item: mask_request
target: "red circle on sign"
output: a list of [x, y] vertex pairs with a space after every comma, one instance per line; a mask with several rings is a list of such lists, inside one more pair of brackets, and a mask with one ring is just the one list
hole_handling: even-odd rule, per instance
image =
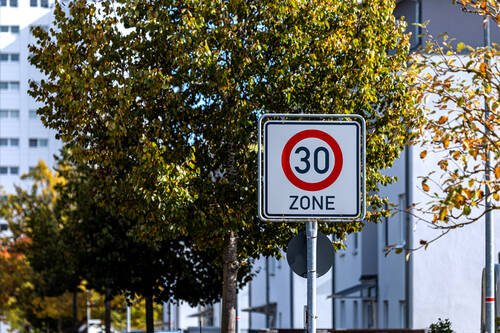
[[[284, 148], [282, 154], [282, 168], [288, 180], [294, 185], [302, 190], [311, 191], [319, 191], [326, 188], [335, 182], [341, 172], [343, 164], [343, 156], [340, 147], [335, 139], [323, 131], [311, 129], [302, 131], [296, 134], [289, 139]], [[335, 158], [335, 163], [332, 171], [326, 178], [321, 181], [313, 183], [303, 181], [296, 176], [293, 172], [290, 165], [290, 155], [293, 148], [297, 143], [308, 138], [317, 138], [327, 143], [332, 150]]]

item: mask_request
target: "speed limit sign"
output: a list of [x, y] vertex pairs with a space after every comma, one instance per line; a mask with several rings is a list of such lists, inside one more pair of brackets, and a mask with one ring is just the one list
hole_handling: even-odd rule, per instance
[[259, 213], [262, 220], [303, 220], [307, 219], [338, 220], [360, 219], [364, 214], [364, 121], [360, 116], [332, 115], [300, 115], [301, 120], [297, 120], [299, 115], [286, 115], [266, 114], [260, 119], [259, 136], [260, 177], [259, 184]]

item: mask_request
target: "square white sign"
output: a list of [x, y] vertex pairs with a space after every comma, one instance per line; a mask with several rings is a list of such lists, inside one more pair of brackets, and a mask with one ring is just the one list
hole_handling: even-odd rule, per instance
[[260, 206], [262, 216], [267, 219], [352, 219], [357, 218], [362, 214], [361, 199], [362, 190], [361, 177], [361, 125], [355, 121], [325, 121], [269, 120], [263, 124], [263, 162], [262, 166], [263, 188]]

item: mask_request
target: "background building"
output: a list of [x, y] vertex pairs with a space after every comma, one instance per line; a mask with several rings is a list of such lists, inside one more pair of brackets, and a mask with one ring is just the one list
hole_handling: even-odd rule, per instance
[[[1, 190], [10, 193], [14, 191], [14, 184], [23, 186], [20, 176], [28, 171], [37, 164], [39, 160], [44, 160], [50, 168], [54, 162], [53, 156], [60, 149], [61, 143], [56, 140], [53, 132], [45, 128], [36, 114], [36, 110], [40, 104], [35, 102], [27, 93], [29, 86], [29, 80], [40, 80], [42, 76], [39, 71], [29, 65], [28, 59], [29, 53], [28, 44], [33, 43], [34, 39], [29, 31], [31, 27], [37, 25], [48, 27], [52, 21], [53, 0], [0, 0], [0, 180]], [[0, 234], [7, 232], [7, 225], [0, 220]], [[6, 325], [0, 322], [0, 333], [7, 333]]]
[[[38, 25], [46, 28], [51, 24], [52, 18], [53, 0], [0, 0], [0, 184], [7, 193], [14, 191], [14, 184], [21, 185], [20, 176], [28, 171], [37, 164], [39, 160], [44, 160], [50, 167], [54, 162], [53, 156], [61, 147], [61, 143], [56, 140], [53, 132], [44, 127], [36, 113], [36, 109], [41, 105], [27, 94], [29, 87], [29, 80], [39, 80], [43, 77], [40, 72], [29, 64], [28, 58], [29, 54], [28, 45], [34, 42], [34, 38], [31, 34], [30, 28]], [[6, 226], [2, 223], [0, 227], [4, 231]]]

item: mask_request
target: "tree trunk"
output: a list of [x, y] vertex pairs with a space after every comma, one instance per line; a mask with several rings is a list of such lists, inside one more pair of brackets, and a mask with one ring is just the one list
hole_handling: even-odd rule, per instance
[[77, 304], [77, 293], [76, 289], [73, 293], [73, 329], [74, 333], [78, 333], [78, 323]]
[[105, 333], [111, 333], [111, 293], [109, 288], [107, 288], [105, 294]]
[[153, 309], [153, 299], [152, 295], [148, 295], [145, 299], [146, 315], [146, 333], [154, 333], [154, 319], [153, 314], [154, 316]]
[[239, 267], [237, 260], [237, 236], [234, 231], [230, 231], [226, 236], [224, 240], [223, 261], [223, 288], [221, 333], [236, 333], [236, 309], [237, 287], [237, 275]]

